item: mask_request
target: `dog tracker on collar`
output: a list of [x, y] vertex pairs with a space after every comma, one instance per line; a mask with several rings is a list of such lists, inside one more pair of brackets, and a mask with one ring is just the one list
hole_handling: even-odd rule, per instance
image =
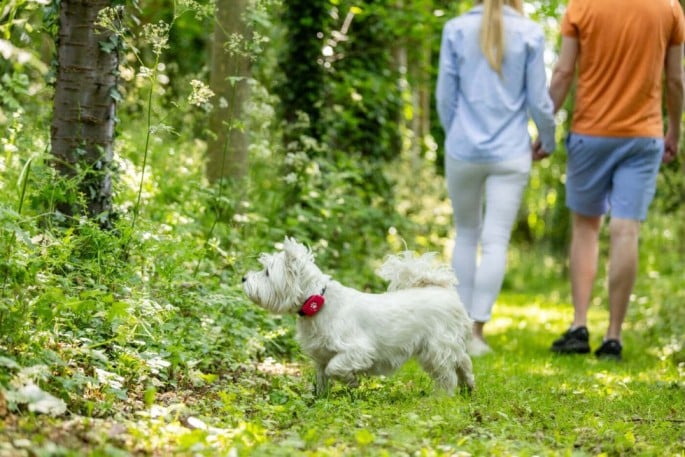
[[313, 295], [308, 298], [298, 312], [299, 316], [312, 316], [316, 314], [323, 307], [325, 300], [324, 296], [320, 295]]

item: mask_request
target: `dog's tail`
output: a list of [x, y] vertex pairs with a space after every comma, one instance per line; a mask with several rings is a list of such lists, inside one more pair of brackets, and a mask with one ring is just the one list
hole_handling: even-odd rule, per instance
[[412, 288], [434, 286], [449, 288], [456, 286], [457, 279], [451, 267], [445, 264], [435, 261], [436, 253], [428, 253], [418, 256], [413, 251], [405, 251], [397, 255], [392, 255], [387, 257], [385, 262], [375, 271], [379, 276], [389, 282], [388, 291]]

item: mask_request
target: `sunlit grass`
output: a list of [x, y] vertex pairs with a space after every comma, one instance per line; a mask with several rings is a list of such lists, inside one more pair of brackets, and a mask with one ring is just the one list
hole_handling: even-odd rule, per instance
[[[648, 352], [639, 335], [626, 335], [626, 360], [621, 363], [598, 361], [593, 355], [559, 357], [549, 351], [549, 345], [568, 325], [569, 303], [548, 303], [540, 298], [505, 293], [497, 305], [493, 321], [486, 328], [495, 353], [474, 360], [478, 387], [472, 395], [460, 394], [450, 397], [432, 392], [432, 381], [412, 362], [392, 377], [366, 379], [357, 391], [336, 385], [329, 397], [320, 400], [305, 396], [306, 408], [284, 405], [287, 419], [270, 410], [273, 428], [268, 430], [269, 442], [253, 449], [252, 455], [298, 455], [303, 452], [313, 455], [496, 455], [596, 455], [603, 454], [676, 455], [683, 452], [683, 443], [671, 438], [682, 435], [682, 413], [674, 406], [684, 404], [685, 396], [677, 368]], [[590, 320], [595, 322], [597, 339], [606, 311], [597, 306], [591, 310]], [[303, 389], [307, 389], [311, 372], [305, 364], [303, 378], [289, 379]], [[263, 419], [258, 412], [253, 421]]]
[[[192, 387], [157, 393], [149, 405], [140, 404], [129, 413], [106, 419], [75, 417], [65, 425], [40, 418], [22, 417], [19, 428], [53, 436], [67, 456], [67, 449], [91, 449], [98, 455], [118, 455], [113, 446], [134, 449], [146, 455], [355, 456], [465, 456], [496, 455], [505, 456], [684, 455], [683, 435], [685, 392], [683, 368], [667, 355], [668, 347], [644, 326], [631, 325], [626, 328], [624, 362], [599, 361], [592, 355], [558, 356], [548, 350], [552, 341], [568, 327], [572, 313], [565, 281], [547, 282], [548, 291], [530, 293], [510, 288], [501, 294], [486, 332], [494, 353], [474, 360], [477, 388], [472, 394], [458, 393], [452, 397], [433, 391], [433, 381], [412, 361], [391, 377], [365, 378], [357, 390], [336, 384], [327, 397], [317, 398], [312, 393], [313, 369], [307, 361], [266, 359], [236, 367], [235, 371], [203, 374]], [[600, 299], [590, 308], [589, 323], [593, 348], [599, 345], [609, 313]], [[637, 321], [645, 313], [644, 302], [631, 307], [627, 322]], [[86, 443], [75, 441], [62, 431], [66, 427], [88, 437]], [[50, 455], [47, 447], [33, 447], [38, 454]]]

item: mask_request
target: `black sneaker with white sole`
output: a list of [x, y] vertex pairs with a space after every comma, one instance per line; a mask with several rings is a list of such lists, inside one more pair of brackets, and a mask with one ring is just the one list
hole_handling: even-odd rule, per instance
[[590, 352], [589, 337], [588, 327], [582, 326], [583, 327], [571, 328], [564, 333], [561, 337], [554, 341], [551, 347], [551, 351], [561, 354], [585, 354]]
[[602, 345], [594, 352], [596, 356], [601, 359], [607, 359], [620, 361], [622, 357], [622, 345], [618, 340], [614, 339], [610, 339], [604, 341]]

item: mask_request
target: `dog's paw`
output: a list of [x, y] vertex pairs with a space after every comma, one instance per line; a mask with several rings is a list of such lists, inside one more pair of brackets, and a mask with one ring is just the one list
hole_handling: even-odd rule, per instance
[[356, 376], [352, 376], [346, 380], [346, 383], [348, 387], [353, 388], [358, 388], [360, 384], [359, 380]]

